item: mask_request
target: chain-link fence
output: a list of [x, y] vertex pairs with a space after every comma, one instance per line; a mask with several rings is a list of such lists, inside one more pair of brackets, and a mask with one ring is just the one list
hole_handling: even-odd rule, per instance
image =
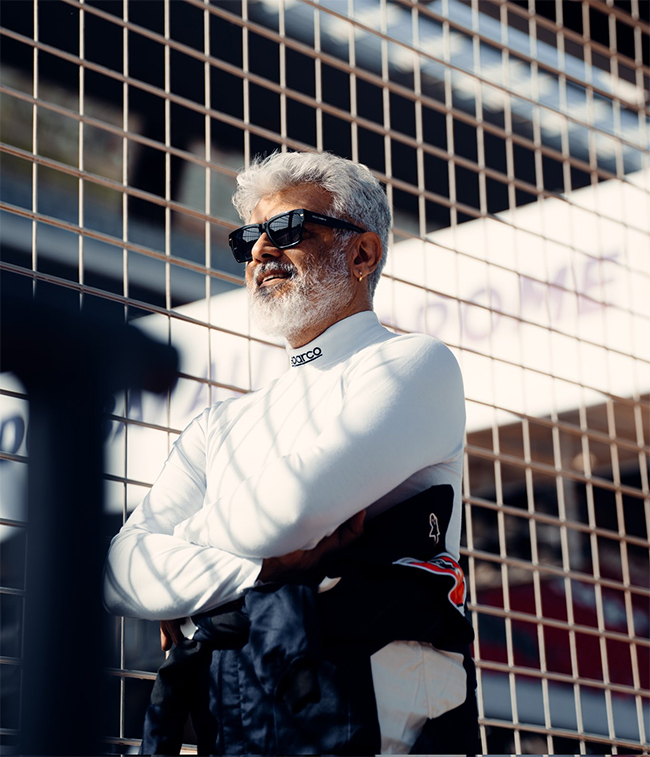
[[[40, 290], [60, 301], [81, 301], [90, 312], [121, 315], [178, 346], [184, 360], [178, 387], [165, 401], [133, 392], [117, 398], [109, 416], [105, 524], [107, 539], [150, 487], [181, 428], [208, 403], [246, 392], [285, 367], [282, 347], [250, 333], [240, 270], [231, 259], [226, 234], [240, 222], [230, 204], [236, 171], [257, 153], [281, 149], [326, 149], [365, 163], [385, 185], [396, 214], [390, 257], [375, 303], [382, 322], [399, 332], [427, 331], [448, 343], [463, 367], [468, 407], [463, 556], [470, 583], [484, 752], [548, 753], [643, 752], [650, 726], [648, 538], [650, 531], [648, 456], [650, 396], [650, 171], [647, 106], [649, 29], [645, 2], [450, 0], [234, 0], [211, 2], [196, 0], [26, 0], [1, 3], [0, 212], [3, 286]], [[27, 457], [28, 409], [23, 389], [11, 375], [1, 374], [0, 460], [2, 742], [7, 750], [16, 742], [24, 585], [25, 528], [22, 495]], [[155, 623], [116, 619], [113, 627], [108, 749], [122, 753], [138, 745], [144, 708], [161, 655]]]

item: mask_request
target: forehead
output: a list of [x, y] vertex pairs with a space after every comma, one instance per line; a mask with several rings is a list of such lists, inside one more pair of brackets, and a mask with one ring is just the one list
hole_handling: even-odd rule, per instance
[[251, 214], [250, 223], [261, 223], [280, 213], [299, 208], [303, 208], [325, 214], [331, 205], [332, 197], [328, 191], [315, 184], [299, 184], [265, 196], [258, 203]]

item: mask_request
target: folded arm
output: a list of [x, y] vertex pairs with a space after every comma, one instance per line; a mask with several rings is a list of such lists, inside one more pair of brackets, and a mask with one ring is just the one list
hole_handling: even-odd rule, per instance
[[257, 580], [263, 560], [240, 557], [211, 546], [194, 545], [172, 533], [176, 525], [200, 509], [205, 493], [205, 446], [203, 417], [199, 415], [177, 442], [153, 489], [133, 513], [111, 543], [106, 563], [104, 581], [104, 604], [114, 614], [151, 619], [165, 619], [183, 617], [213, 608], [234, 598]]
[[424, 337], [413, 340], [390, 340], [382, 344], [369, 359], [361, 362], [347, 378], [343, 411], [331, 420], [310, 448], [280, 457], [241, 481], [234, 491], [209, 503], [175, 527], [174, 534], [199, 546], [210, 546], [253, 558], [270, 557], [312, 547], [353, 515], [371, 504], [421, 469], [450, 459], [462, 450], [465, 415], [463, 391], [459, 368], [451, 352], [441, 343]]

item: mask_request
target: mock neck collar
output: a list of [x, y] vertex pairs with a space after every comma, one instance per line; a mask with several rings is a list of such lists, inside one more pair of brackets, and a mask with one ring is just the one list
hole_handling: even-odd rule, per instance
[[321, 368], [343, 359], [374, 341], [384, 331], [374, 311], [363, 311], [354, 314], [335, 323], [313, 340], [304, 346], [294, 349], [287, 346], [287, 353], [289, 357], [291, 367], [296, 369], [311, 366], [315, 368]]

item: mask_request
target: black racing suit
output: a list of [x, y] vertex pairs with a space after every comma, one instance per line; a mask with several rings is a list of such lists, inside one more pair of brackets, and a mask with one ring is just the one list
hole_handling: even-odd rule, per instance
[[[394, 562], [403, 556], [429, 561], [444, 551], [444, 539], [454, 495], [450, 485], [435, 486], [390, 509], [367, 524], [364, 534], [353, 544], [332, 556], [317, 574], [303, 575], [294, 583], [264, 583], [248, 590], [242, 599], [193, 618], [198, 629], [193, 639], [176, 646], [158, 673], [146, 717], [142, 753], [179, 754], [185, 721], [190, 713], [197, 737], [199, 754], [378, 754], [381, 749], [369, 656], [393, 640], [426, 641], [438, 649], [462, 652], [467, 676], [467, 698], [462, 705], [426, 723], [410, 753], [474, 753], [479, 751], [474, 667], [468, 650], [474, 636], [471, 625], [451, 598], [459, 571], [413, 569], [413, 565]], [[318, 586], [324, 575], [341, 579], [332, 589], [318, 594]]]

